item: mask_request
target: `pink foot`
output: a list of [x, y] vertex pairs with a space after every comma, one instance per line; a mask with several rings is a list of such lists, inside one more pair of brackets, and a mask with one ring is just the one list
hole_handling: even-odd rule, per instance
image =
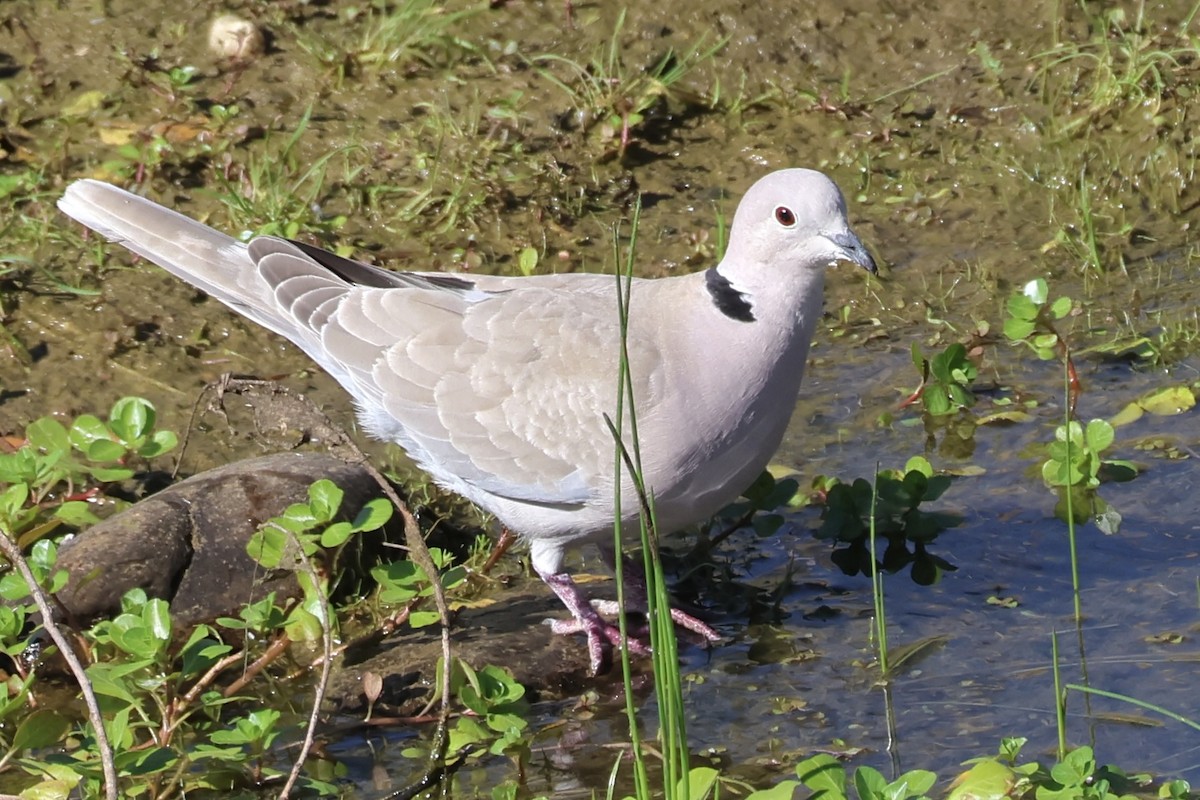
[[[683, 628], [699, 635], [711, 642], [719, 642], [723, 637], [707, 624], [691, 615], [676, 608], [671, 608], [671, 617], [675, 624]], [[592, 600], [591, 604], [594, 609], [601, 614], [614, 616], [620, 613], [619, 603], [612, 600]], [[639, 600], [636, 606], [640, 607], [645, 604]]]
[[[611, 667], [613, 646], [620, 647], [622, 643], [619, 627], [605, 620], [600, 614], [615, 615], [619, 613], [619, 603], [609, 600], [588, 600], [565, 572], [542, 576], [543, 580], [557, 595], [574, 617], [570, 620], [554, 620], [550, 622], [552, 631], [559, 635], [583, 633], [587, 636], [591, 675], [598, 675], [607, 672]], [[674, 622], [712, 642], [720, 641], [722, 637], [707, 624], [677, 609], [671, 609], [671, 615]], [[648, 655], [652, 652], [646, 642], [631, 634], [627, 640], [630, 653]], [[635, 602], [634, 607], [644, 606], [644, 602]]]

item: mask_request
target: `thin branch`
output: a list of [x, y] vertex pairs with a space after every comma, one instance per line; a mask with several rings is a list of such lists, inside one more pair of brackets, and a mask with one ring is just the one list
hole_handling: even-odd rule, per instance
[[88, 710], [88, 715], [95, 733], [96, 744], [105, 779], [105, 793], [107, 800], [118, 800], [117, 776], [111, 747], [104, 727], [103, 718], [91, 683], [69, 640], [55, 620], [48, 597], [39, 584], [27, 561], [16, 545], [5, 531], [0, 533], [0, 551], [18, 569], [26, 583], [32, 597], [42, 615], [43, 626], [57, 646], [79, 686]]
[[[314, 697], [309, 720], [299, 754], [296, 758], [287, 780], [279, 796], [280, 800], [286, 800], [299, 777], [315, 739], [315, 735], [320, 719], [320, 709], [324, 701], [328, 686], [332, 663], [331, 652], [333, 647], [332, 612], [327, 593], [321, 584], [321, 580], [310, 558], [300, 557], [299, 563], [312, 583], [313, 591], [317, 593], [318, 605], [321, 617], [323, 657], [321, 659], [321, 671], [314, 693]], [[303, 548], [295, 533], [281, 526], [275, 526], [288, 536], [293, 546], [302, 554]]]
[[[280, 656], [292, 641], [285, 632], [275, 638], [263, 653], [244, 670], [242, 675], [222, 690], [222, 697], [231, 697], [237, 693], [268, 665]], [[235, 658], [240, 660], [243, 654], [235, 654]]]
[[[444, 760], [449, 741], [448, 722], [450, 715], [450, 683], [452, 660], [450, 636], [451, 613], [439, 575], [416, 521], [407, 504], [402, 501], [389, 481], [369, 463], [366, 456], [341, 427], [333, 422], [318, 406], [303, 395], [292, 391], [276, 382], [236, 378], [226, 374], [214, 387], [217, 394], [216, 402], [218, 409], [226, 392], [253, 396], [262, 389], [298, 400], [304, 404], [324, 428], [318, 438], [326, 440], [331, 453], [346, 462], [360, 466], [374, 479], [401, 517], [410, 558], [425, 572], [431, 583], [434, 602], [440, 618], [443, 670], [439, 692], [441, 701], [439, 726], [434, 738], [429, 770], [419, 783], [436, 782], [447, 772]], [[405, 796], [403, 790], [394, 797]]]

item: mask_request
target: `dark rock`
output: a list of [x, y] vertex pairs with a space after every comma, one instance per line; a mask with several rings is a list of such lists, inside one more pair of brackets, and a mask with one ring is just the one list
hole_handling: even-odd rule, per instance
[[[459, 610], [451, 630], [451, 654], [478, 669], [490, 664], [507, 668], [528, 691], [527, 699], [533, 702], [571, 697], [589, 688], [620, 684], [620, 665], [603, 677], [591, 679], [584, 636], [554, 636], [545, 620], [566, 616], [562, 606], [539, 580], [527, 580], [524, 585], [506, 588], [498, 603]], [[374, 718], [405, 717], [418, 713], [432, 696], [441, 652], [440, 627], [433, 625], [415, 630], [406, 627], [379, 644], [346, 654], [346, 658], [332, 676], [327, 695], [334, 711], [347, 715], [362, 715], [367, 707], [361, 684], [363, 673], [372, 672], [383, 678], [383, 692], [374, 706]], [[634, 658], [636, 666], [649, 668], [649, 659]]]
[[[274, 591], [279, 603], [300, 593], [292, 572], [264, 570], [245, 553], [246, 542], [261, 524], [294, 503], [306, 501], [309, 484], [326, 477], [344, 489], [342, 515], [349, 518], [381, 491], [366, 470], [328, 455], [288, 452], [247, 460], [201, 473], [159, 492], [72, 539], [61, 547], [57, 565], [71, 575], [67, 585], [57, 596], [65, 609], [81, 624], [120, 612], [120, 597], [134, 586], [170, 602], [176, 632], [221, 616], [236, 616], [241, 607]], [[554, 637], [543, 621], [566, 614], [554, 596], [537, 580], [513, 576], [497, 601], [459, 610], [451, 633], [453, 654], [478, 668], [491, 663], [507, 667], [531, 692], [531, 699], [553, 699], [572, 695], [598, 682], [588, 677], [587, 650], [582, 636]], [[406, 627], [386, 640], [355, 648], [340, 660], [327, 695], [332, 707], [350, 715], [360, 713], [366, 707], [360, 686], [362, 673], [370, 671], [384, 678], [384, 692], [375, 708], [378, 716], [415, 714], [428, 700], [441, 652], [439, 628], [435, 625], [415, 630]], [[463, 536], [441, 532], [450, 541]], [[619, 681], [619, 668], [607, 678]]]
[[68, 584], [57, 596], [65, 609], [82, 623], [119, 612], [121, 596], [131, 588], [142, 587], [150, 596], [169, 600], [176, 629], [225, 615], [235, 615], [245, 605], [275, 591], [279, 600], [298, 595], [299, 589], [293, 574], [286, 571], [267, 572], [246, 554], [245, 544], [261, 523], [279, 514], [291, 504], [307, 500], [307, 489], [316, 479], [328, 478], [345, 491], [341, 514], [351, 519], [366, 502], [382, 493], [367, 470], [322, 453], [280, 453], [237, 463], [198, 474], [144, 500], [120, 514], [84, 531], [61, 548], [57, 564], [71, 575]]

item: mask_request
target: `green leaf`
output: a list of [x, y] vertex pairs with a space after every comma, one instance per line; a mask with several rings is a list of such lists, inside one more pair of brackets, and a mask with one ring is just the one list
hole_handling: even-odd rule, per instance
[[1078, 421], [1072, 420], [1065, 426], [1058, 426], [1055, 431], [1055, 437], [1058, 442], [1066, 442], [1069, 437], [1073, 447], [1078, 449], [1083, 443], [1083, 429]]
[[35, 448], [46, 453], [61, 453], [69, 451], [71, 448], [69, 436], [66, 428], [56, 420], [50, 417], [42, 417], [29, 424], [25, 431], [25, 436], [29, 444]]
[[1006, 309], [1009, 315], [1008, 320], [1023, 321], [1029, 322], [1032, 325], [1037, 316], [1038, 310], [1038, 304], [1023, 294], [1015, 294], [1010, 297], [1006, 305]]
[[283, 610], [275, 604], [275, 592], [271, 592], [264, 598], [256, 602], [246, 604], [241, 610], [237, 619], [229, 618], [220, 618], [217, 623], [235, 629], [248, 628], [255, 631], [267, 631], [281, 626], [285, 619]]
[[121, 467], [117, 468], [103, 467], [91, 467], [88, 471], [96, 480], [105, 483], [112, 483], [122, 481], [132, 477], [134, 473], [132, 469]]
[[775, 485], [775, 477], [767, 470], [763, 470], [755, 479], [753, 483], [742, 492], [742, 496], [751, 502], [755, 508], [761, 507], [761, 503], [768, 497]]
[[815, 793], [821, 793], [822, 800], [846, 800], [846, 775], [844, 766], [835, 758], [828, 754], [818, 754], [799, 763], [795, 769], [797, 776], [803, 784]]
[[1051, 459], [1044, 463], [1042, 473], [1044, 481], [1051, 486], [1073, 486], [1083, 481], [1084, 475], [1077, 463], [1073, 464], [1058, 460]]
[[924, 502], [931, 502], [938, 499], [949, 489], [953, 482], [953, 478], [949, 475], [934, 475], [929, 478], [921, 499]]
[[467, 579], [468, 571], [465, 566], [455, 566], [445, 571], [440, 577], [444, 588], [449, 589], [454, 588]]
[[439, 614], [435, 611], [414, 611], [410, 614], [409, 621], [409, 625], [414, 628], [420, 628], [435, 624], [439, 621]]
[[155, 408], [149, 401], [139, 397], [124, 397], [115, 402], [109, 414], [110, 426], [113, 432], [126, 443], [132, 443], [146, 436], [154, 427], [156, 416]]
[[1111, 446], [1115, 438], [1113, 426], [1104, 420], [1094, 419], [1088, 422], [1086, 430], [1086, 446], [1090, 451], [1098, 456]]
[[1067, 315], [1071, 310], [1073, 306], [1073, 302], [1070, 297], [1065, 296], [1057, 299], [1052, 305], [1050, 311], [1052, 315], [1055, 319], [1061, 319]]
[[15, 602], [23, 600], [29, 596], [30, 592], [28, 586], [20, 574], [14, 571], [12, 571], [0, 577], [0, 598], [11, 602]]
[[756, 535], [762, 538], [774, 536], [784, 524], [786, 520], [782, 515], [776, 514], [760, 513], [754, 515], [750, 524]]
[[393, 561], [373, 568], [370, 573], [380, 588], [378, 596], [380, 602], [386, 604], [403, 604], [416, 597], [421, 586], [425, 583], [423, 575], [411, 561]]
[[297, 503], [291, 505], [279, 516], [271, 520], [276, 524], [296, 533], [302, 533], [330, 520], [333, 516], [322, 516], [309, 503]]
[[943, 416], [952, 412], [953, 408], [946, 388], [940, 384], [933, 383], [926, 386], [922, 396], [926, 411], [933, 416]]
[[[969, 408], [975, 405], [976, 399], [973, 393], [960, 384], [951, 384], [949, 387], [950, 398], [954, 405], [959, 408]], [[970, 379], [964, 376], [961, 380], [963, 384], [968, 383]]]
[[130, 614], [122, 614], [112, 621], [112, 625], [107, 630], [113, 644], [127, 654], [136, 657], [151, 658], [155, 655], [157, 643], [151, 633], [144, 625], [140, 617]]
[[139, 448], [138, 454], [144, 458], [153, 458], [175, 449], [178, 443], [178, 438], [174, 432], [168, 431], [155, 431], [150, 440]]
[[181, 677], [185, 679], [202, 674], [222, 657], [232, 651], [231, 647], [220, 642], [213, 638], [211, 630], [206, 625], [202, 625], [193, 630], [180, 652], [181, 664]]
[[854, 785], [860, 800], [891, 800], [884, 795], [887, 787], [887, 781], [879, 771], [871, 767], [863, 765], [857, 768], [854, 773]]
[[487, 741], [491, 738], [491, 734], [477, 718], [464, 716], [457, 720], [455, 726], [450, 730], [449, 752], [457, 752], [464, 747], [481, 742]]
[[86, 673], [93, 685], [93, 689], [97, 694], [116, 699], [131, 706], [136, 706], [137, 702], [129, 687], [133, 682], [126, 679], [129, 674], [150, 666], [152, 662], [148, 660], [136, 660], [122, 663], [93, 663], [87, 667]]
[[356, 516], [353, 524], [354, 530], [365, 532], [375, 530], [386, 524], [391, 518], [393, 514], [393, 507], [390, 501], [384, 498], [375, 498], [365, 504]]
[[485, 717], [485, 721], [489, 729], [499, 734], [506, 734], [514, 732], [518, 734], [526, 728], [528, 724], [526, 720], [518, 714], [510, 713], [488, 713]]
[[1135, 463], [1125, 460], [1114, 460], [1110, 461], [1104, 461], [1100, 466], [1099, 473], [1104, 481], [1119, 482], [1127, 482], [1137, 477], [1139, 473], [1138, 467]]
[[317, 522], [325, 522], [333, 519], [339, 510], [344, 497], [344, 491], [328, 479], [320, 479], [312, 484], [309, 488], [308, 493], [310, 509]]
[[1010, 794], [1018, 778], [1011, 768], [993, 759], [986, 759], [975, 764], [964, 774], [959, 777], [947, 800], [1005, 800]]
[[35, 568], [35, 573], [45, 574], [54, 567], [57, 559], [57, 545], [48, 540], [41, 540], [32, 547], [28, 559], [31, 566]]
[[179, 754], [169, 747], [154, 747], [147, 750], [129, 750], [116, 754], [114, 759], [120, 773], [132, 776], [145, 776], [163, 772], [174, 768], [179, 763]]
[[284, 532], [272, 526], [258, 529], [247, 542], [246, 549], [249, 556], [262, 566], [271, 569], [279, 567], [282, 562], [289, 543], [289, 539]]
[[318, 617], [299, 606], [292, 610], [284, 627], [286, 633], [293, 641], [302, 642], [319, 642], [323, 634], [323, 627]]
[[105, 463], [117, 461], [125, 456], [128, 449], [122, 444], [109, 439], [96, 439], [87, 444], [83, 452], [87, 459], [94, 462]]
[[345, 543], [355, 531], [349, 522], [338, 522], [330, 525], [321, 533], [319, 540], [321, 546], [325, 548], [335, 548]]
[[40, 471], [49, 459], [45, 457], [40, 457], [29, 447], [23, 447], [13, 453], [0, 453], [0, 484], [26, 483], [31, 484], [35, 482]]
[[21, 512], [29, 496], [29, 486], [24, 483], [18, 483], [10, 486], [0, 493], [0, 519], [13, 519]]
[[18, 751], [29, 749], [49, 747], [58, 744], [71, 728], [71, 721], [52, 710], [40, 709], [32, 713], [21, 722], [13, 736], [11, 748]]
[[193, 760], [210, 760], [218, 762], [228, 762], [232, 765], [240, 767], [246, 760], [245, 754], [241, 747], [232, 746], [226, 747], [220, 747], [210, 744], [202, 743], [196, 745], [189, 755]]
[[1022, 288], [1022, 294], [1038, 306], [1044, 305], [1047, 301], [1048, 297], [1048, 286], [1045, 279], [1039, 278], [1030, 281]]
[[[718, 770], [708, 767], [691, 767], [687, 777], [687, 785], [688, 791], [687, 800], [703, 800], [708, 797], [716, 785], [719, 777]], [[683, 798], [684, 780], [681, 777], [673, 797]]]
[[74, 447], [82, 452], [86, 450], [87, 446], [92, 442], [98, 440], [111, 440], [111, 433], [106, 425], [96, 417], [88, 414], [77, 417], [68, 433], [69, 440]]
[[769, 789], [755, 791], [746, 796], [746, 800], [791, 800], [794, 796], [796, 788], [801, 785], [798, 781], [786, 780]]
[[[9, 641], [16, 640], [22, 633], [25, 622], [25, 609], [21, 606], [14, 606], [0, 605], [0, 640]], [[25, 646], [25, 642], [17, 642], [17, 646], [23, 650]]]
[[931, 363], [931, 373], [942, 382], [948, 383], [953, 381], [952, 372], [954, 368], [959, 367], [966, 362], [966, 347], [960, 343], [953, 343], [942, 352], [935, 356]]
[[101, 520], [91, 510], [91, 505], [84, 501], [69, 501], [60, 505], [54, 512], [54, 518], [60, 520], [66, 524], [81, 527], [97, 524]]
[[1044, 333], [1035, 336], [1030, 340], [1035, 350], [1041, 351], [1046, 350], [1053, 350], [1059, 344], [1059, 337], [1054, 333]]
[[1033, 333], [1036, 329], [1036, 324], [1031, 321], [1011, 317], [1005, 320], [1003, 327], [1004, 334], [1010, 341], [1023, 341]]
[[23, 790], [19, 796], [24, 800], [67, 800], [78, 786], [83, 779], [83, 775], [75, 771], [69, 764], [58, 764], [43, 762], [38, 765], [38, 769], [42, 774], [39, 781], [35, 784]]
[[1118, 427], [1129, 424], [1138, 420], [1144, 415], [1145, 411], [1138, 401], [1129, 403], [1120, 411], [1109, 420], [1111, 425]]
[[169, 642], [171, 637], [171, 621], [169, 607], [166, 601], [158, 598], [147, 600], [142, 609], [142, 621], [147, 631], [156, 639], [162, 642]]
[[276, 728], [282, 713], [274, 709], [257, 709], [237, 721], [236, 725], [248, 735], [251, 741], [261, 742], [265, 744], [269, 744], [268, 738], [274, 738]]
[[528, 276], [532, 274], [537, 267], [539, 256], [537, 249], [533, 247], [525, 247], [520, 252], [518, 258], [518, 268], [523, 275]]
[[1179, 414], [1191, 410], [1196, 404], [1195, 395], [1188, 386], [1171, 386], [1157, 390], [1139, 399], [1138, 405], [1146, 411], [1152, 414], [1162, 416]]
[[906, 785], [905, 797], [911, 797], [926, 795], [937, 781], [937, 774], [931, 771], [918, 769], [906, 772], [898, 780], [893, 782], [893, 786], [903, 781]]

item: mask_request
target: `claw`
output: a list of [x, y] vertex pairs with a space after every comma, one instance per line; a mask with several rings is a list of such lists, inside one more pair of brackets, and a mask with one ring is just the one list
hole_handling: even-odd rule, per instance
[[[619, 603], [609, 600], [588, 600], [565, 572], [542, 576], [544, 581], [555, 593], [572, 614], [572, 620], [550, 620], [551, 630], [558, 635], [583, 633], [587, 636], [590, 665], [590, 672], [593, 676], [606, 673], [611, 667], [613, 647], [621, 647], [622, 640], [619, 628], [601, 617], [601, 613], [614, 615], [619, 613]], [[711, 642], [719, 641], [722, 637], [708, 625], [682, 611], [671, 609], [671, 615], [674, 622], [684, 628], [698, 634]], [[649, 655], [652, 651], [645, 641], [631, 633], [626, 640], [630, 652], [639, 655]]]
[[676, 608], [671, 608], [671, 617], [675, 624], [701, 636], [710, 642], [714, 643], [722, 640], [723, 637], [710, 626], [698, 619]]
[[[589, 619], [551, 620], [550, 625], [552, 632], [557, 635], [566, 635], [585, 633], [587, 637], [590, 665], [590, 674], [594, 676], [607, 673], [612, 666], [612, 655], [614, 647], [620, 647], [622, 641], [619, 628], [597, 615]], [[639, 655], [650, 655], [651, 651], [648, 645], [631, 634], [627, 640], [629, 652]]]
[[[673, 607], [670, 614], [675, 624], [700, 636], [710, 642], [719, 642], [724, 638], [707, 624], [693, 616]], [[614, 616], [620, 613], [620, 606], [616, 601], [596, 599], [591, 601], [592, 607], [600, 614]], [[634, 607], [644, 607], [644, 599], [635, 599]]]

